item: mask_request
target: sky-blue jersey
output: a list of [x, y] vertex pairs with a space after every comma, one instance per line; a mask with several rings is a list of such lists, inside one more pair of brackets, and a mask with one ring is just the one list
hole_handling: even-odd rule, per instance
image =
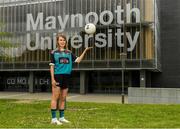
[[73, 62], [78, 58], [73, 54], [72, 53], [71, 51], [67, 50], [59, 51], [61, 50], [53, 50], [51, 53], [51, 63], [49, 64], [54, 65], [54, 74], [71, 74]]

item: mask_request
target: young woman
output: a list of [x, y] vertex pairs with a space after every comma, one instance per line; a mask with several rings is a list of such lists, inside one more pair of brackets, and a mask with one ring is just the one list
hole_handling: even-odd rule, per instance
[[[68, 89], [68, 84], [69, 78], [71, 74], [72, 68], [72, 63], [77, 62], [75, 63], [80, 63], [84, 56], [87, 51], [93, 47], [89, 47], [84, 50], [82, 54], [78, 57], [77, 57], [70, 51], [68, 49], [67, 43], [66, 36], [62, 34], [58, 34], [57, 37], [57, 48], [59, 49], [51, 51], [51, 58], [50, 69], [52, 86], [52, 90], [51, 107], [51, 112], [52, 118], [51, 123], [54, 124], [60, 125], [63, 123], [69, 123], [69, 121], [65, 119], [64, 114], [65, 100], [67, 95]], [[56, 116], [57, 101], [59, 97], [60, 96], [59, 111], [60, 116], [59, 121]]]

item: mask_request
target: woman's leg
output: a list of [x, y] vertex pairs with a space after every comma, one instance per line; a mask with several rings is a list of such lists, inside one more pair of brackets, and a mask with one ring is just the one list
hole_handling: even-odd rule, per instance
[[57, 101], [59, 97], [60, 93], [60, 87], [56, 86], [52, 86], [52, 90], [51, 105], [51, 109], [52, 121], [50, 121], [54, 124], [56, 124], [60, 125], [61, 123], [57, 120], [56, 116], [57, 106]]
[[56, 87], [52, 86], [52, 91], [51, 104], [51, 109], [56, 109], [57, 107], [57, 101], [60, 95], [60, 87], [56, 86], [54, 86]]
[[68, 91], [68, 88], [64, 88], [66, 89], [61, 89], [60, 96], [60, 102], [59, 106], [60, 112], [60, 121], [65, 123], [69, 123], [69, 121], [64, 118], [64, 112], [66, 100], [67, 95]]
[[60, 92], [60, 98], [59, 109], [65, 109], [65, 104], [68, 91], [68, 88], [64, 89], [61, 89]]

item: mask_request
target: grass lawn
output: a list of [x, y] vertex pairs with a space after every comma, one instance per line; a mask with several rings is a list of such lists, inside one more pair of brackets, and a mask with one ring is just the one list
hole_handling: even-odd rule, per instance
[[[56, 125], [50, 125], [51, 118], [50, 113], [50, 101], [43, 101], [21, 100], [0, 100], [0, 128], [5, 128], [10, 127], [15, 128], [55, 128], [59, 127], [68, 128], [163, 128], [161, 127], [170, 128], [176, 128], [180, 127], [180, 105], [132, 105], [128, 104], [124, 105], [120, 104], [112, 104], [92, 103], [68, 102], [68, 107], [65, 113], [66, 118], [71, 121], [71, 124], [64, 124], [60, 126]], [[59, 116], [59, 113], [56, 114]]]

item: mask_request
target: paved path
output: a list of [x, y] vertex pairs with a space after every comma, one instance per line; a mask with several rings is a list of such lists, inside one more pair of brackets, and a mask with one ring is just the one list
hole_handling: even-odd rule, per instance
[[[113, 94], [84, 94], [86, 95], [76, 94], [70, 93], [67, 98], [68, 101], [75, 102], [90, 102], [107, 103], [121, 103], [121, 95]], [[50, 100], [51, 97], [51, 93], [36, 93], [20, 92], [0, 92], [0, 99], [25, 99], [42, 100]], [[125, 98], [125, 103], [129, 103], [127, 101], [127, 95]]]

